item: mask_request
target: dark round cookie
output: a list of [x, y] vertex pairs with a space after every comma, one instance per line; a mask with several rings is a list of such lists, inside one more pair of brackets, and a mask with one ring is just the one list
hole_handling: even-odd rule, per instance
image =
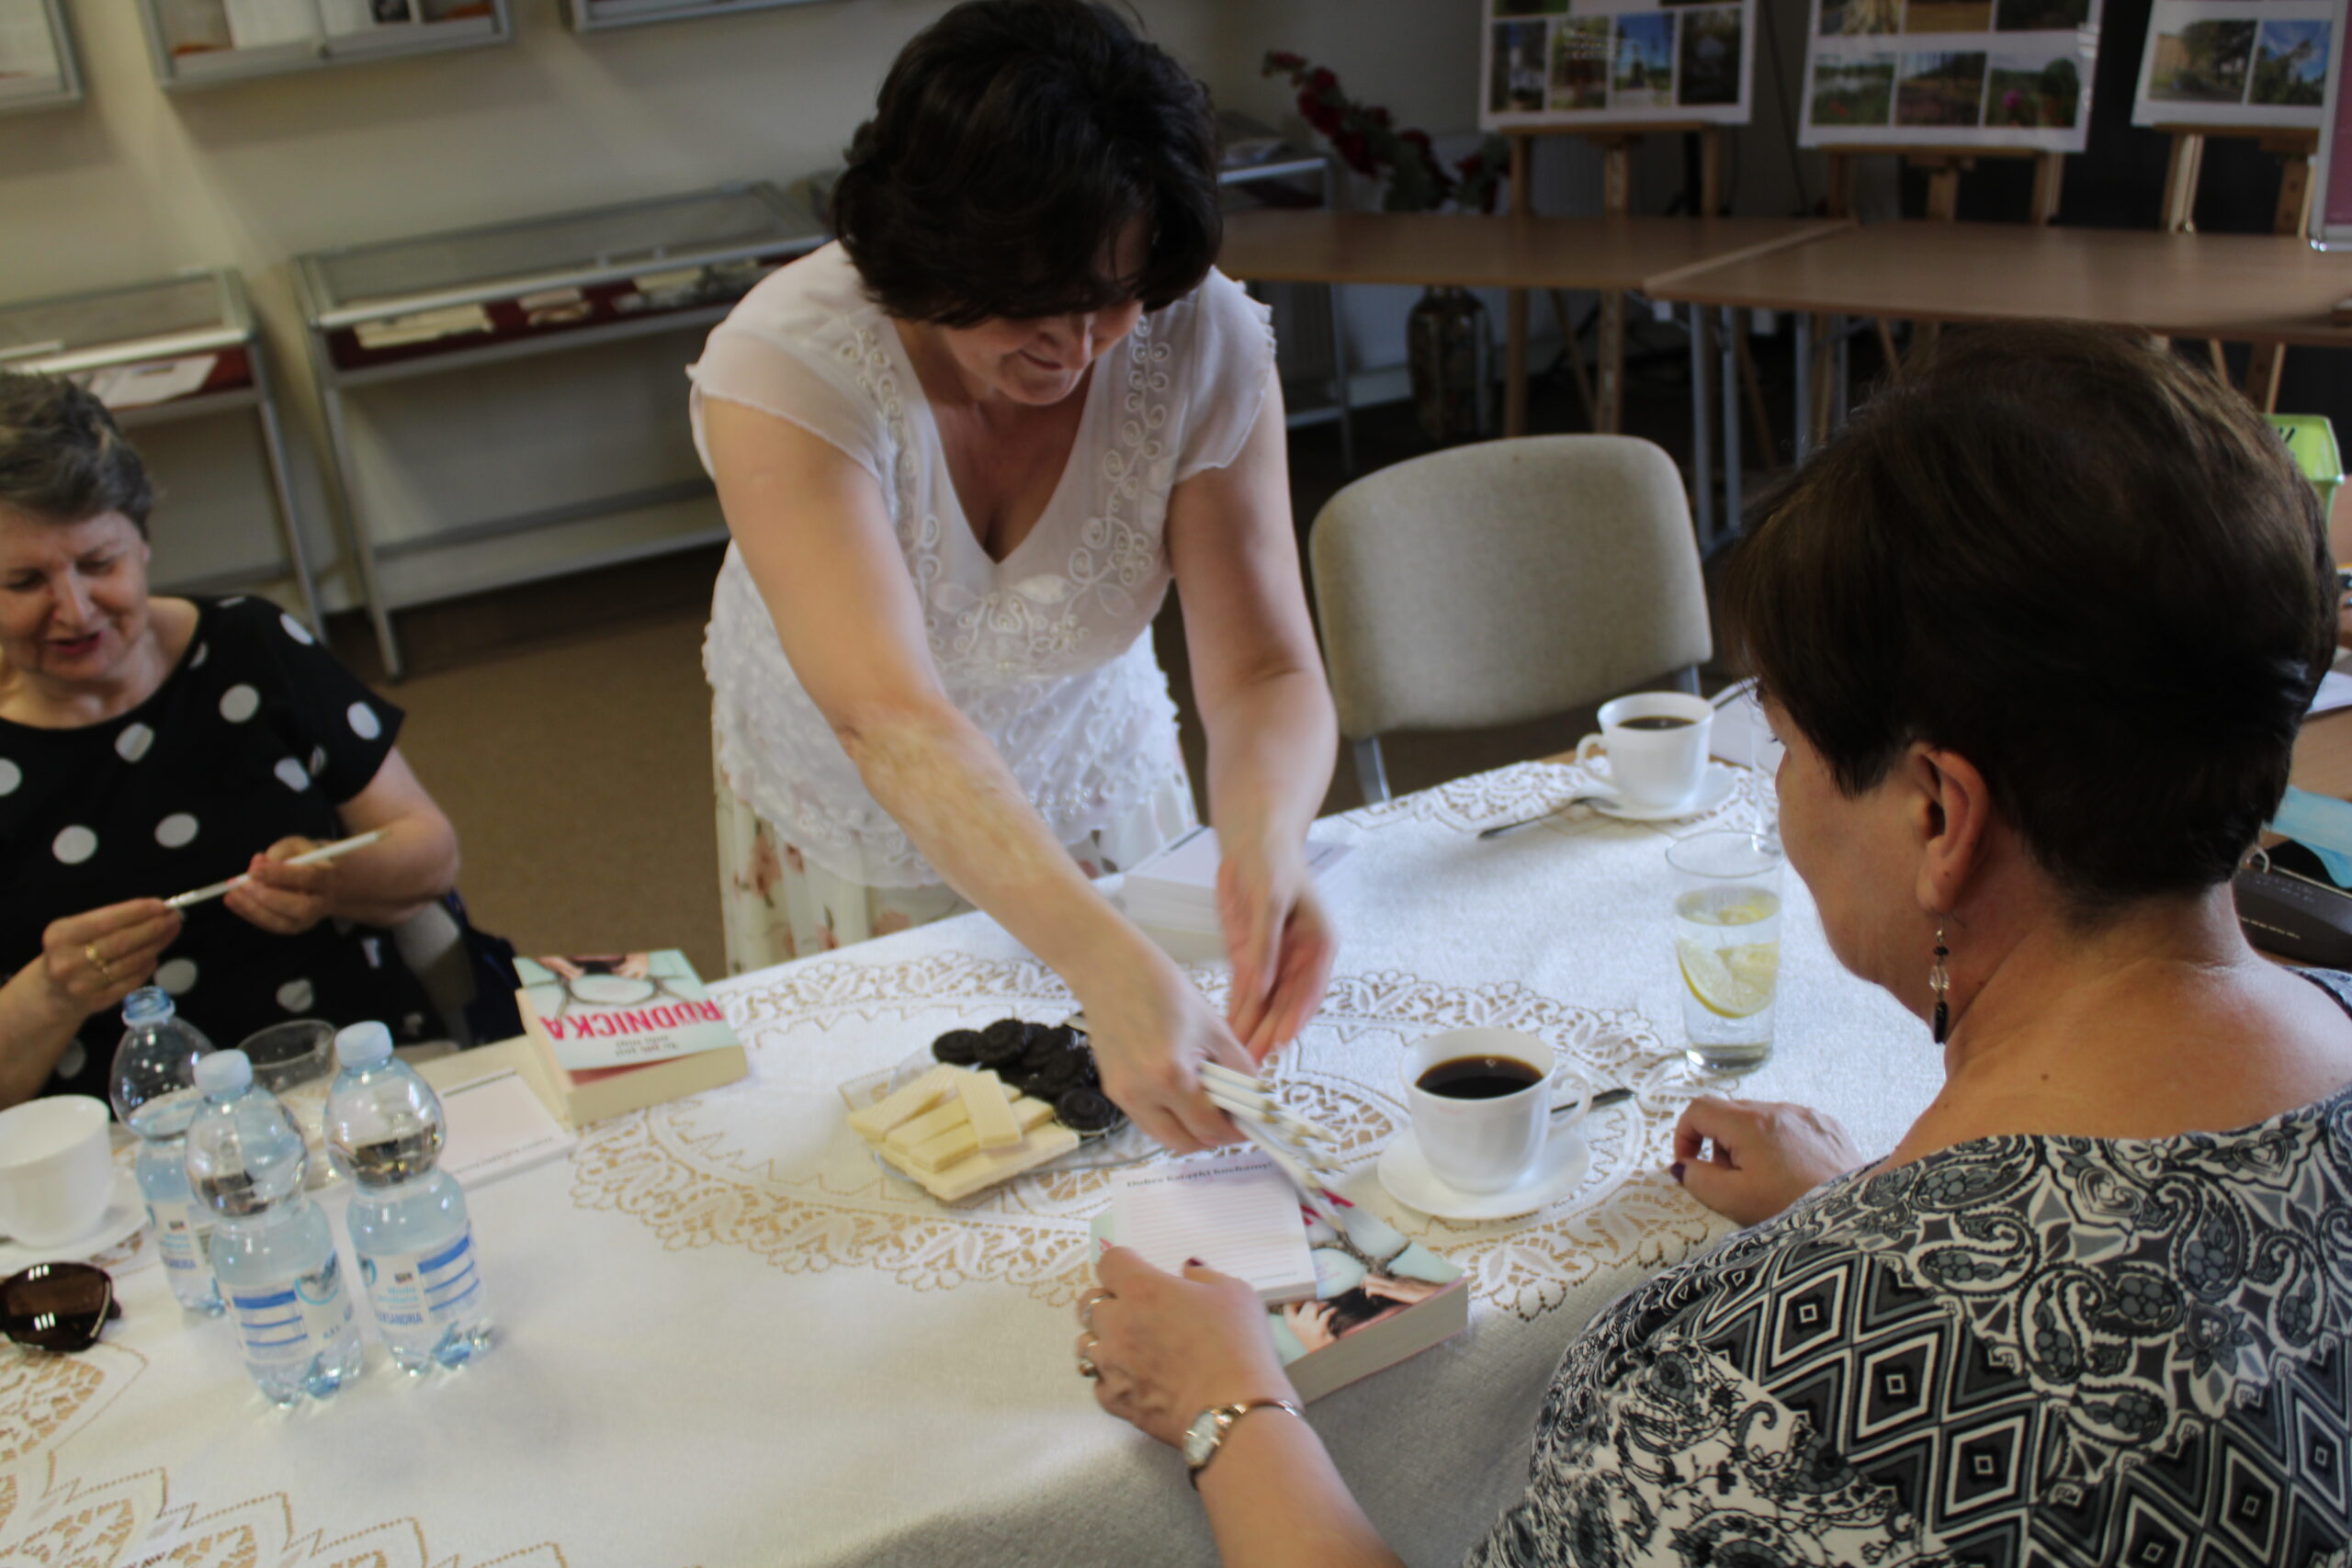
[[947, 1032], [937, 1037], [932, 1044], [932, 1053], [936, 1060], [951, 1065], [969, 1066], [977, 1062], [983, 1037], [978, 1031], [960, 1029]]
[[1079, 1088], [1071, 1089], [1056, 1099], [1056, 1117], [1066, 1126], [1081, 1134], [1107, 1131], [1124, 1119], [1124, 1113], [1097, 1089]]
[[1072, 1054], [1061, 1053], [1054, 1058], [1025, 1069], [1023, 1091], [1041, 1098], [1057, 1100], [1063, 1093], [1081, 1086], [1085, 1065]]
[[1019, 1060], [1024, 1054], [1027, 1046], [1026, 1025], [1020, 1020], [1005, 1019], [991, 1023], [980, 1032], [980, 1043], [975, 1055], [978, 1065], [993, 1068], [1002, 1068]]

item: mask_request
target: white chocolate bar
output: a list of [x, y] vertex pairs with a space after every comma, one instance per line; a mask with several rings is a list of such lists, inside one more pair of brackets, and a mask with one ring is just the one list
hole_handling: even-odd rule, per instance
[[[959, 1119], [956, 1123], [922, 1144], [901, 1150], [894, 1144], [886, 1146], [904, 1155], [908, 1163], [922, 1172], [935, 1172], [978, 1152], [979, 1146], [976, 1132], [970, 1121]], [[1011, 1110], [1023, 1134], [1039, 1126], [1051, 1117], [1054, 1106], [1045, 1100], [1021, 1097], [1012, 1100]]]
[[960, 1069], [941, 1065], [876, 1104], [853, 1113], [847, 1118], [852, 1128], [869, 1142], [877, 1142], [897, 1127], [928, 1111], [955, 1092]]
[[933, 1173], [910, 1172], [935, 1196], [944, 1201], [956, 1201], [1031, 1168], [1079, 1145], [1079, 1134], [1056, 1122], [1042, 1126], [1012, 1148], [979, 1151]]
[[1023, 1132], [1007, 1100], [1003, 1085], [993, 1075], [975, 1073], [961, 1079], [958, 1088], [963, 1105], [967, 1113], [979, 1148], [986, 1150], [1008, 1149], [1021, 1144]]

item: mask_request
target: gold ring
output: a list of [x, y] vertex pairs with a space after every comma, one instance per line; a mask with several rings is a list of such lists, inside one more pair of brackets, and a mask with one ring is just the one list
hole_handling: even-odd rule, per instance
[[1096, 1363], [1089, 1357], [1082, 1356], [1078, 1359], [1077, 1369], [1080, 1375], [1083, 1378], [1091, 1380], [1099, 1380], [1100, 1372]]
[[110, 970], [110, 963], [98, 953], [94, 942], [85, 943], [84, 950], [85, 957], [90, 965], [100, 971], [102, 977]]
[[1088, 1292], [1081, 1297], [1078, 1308], [1078, 1317], [1083, 1327], [1091, 1332], [1093, 1328], [1093, 1313], [1101, 1303], [1113, 1297], [1113, 1292], [1098, 1287]]

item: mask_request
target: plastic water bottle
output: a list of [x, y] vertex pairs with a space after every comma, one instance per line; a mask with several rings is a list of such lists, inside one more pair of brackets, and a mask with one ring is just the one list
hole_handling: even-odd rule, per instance
[[452, 1175], [435, 1168], [445, 1134], [443, 1108], [432, 1089], [393, 1055], [391, 1035], [380, 1022], [348, 1026], [335, 1039], [340, 1070], [326, 1101], [325, 1130], [331, 1158], [356, 1185], [346, 1214], [352, 1244], [381, 1336], [395, 1364], [407, 1373], [461, 1364], [489, 1347], [492, 1328], [462, 1188]]
[[187, 1178], [192, 1189], [217, 1216], [209, 1245], [213, 1269], [235, 1325], [248, 1371], [273, 1404], [289, 1405], [304, 1394], [327, 1398], [360, 1371], [363, 1352], [327, 1218], [302, 1190], [308, 1157], [301, 1134], [277, 1098], [254, 1084], [250, 1060], [238, 1049], [202, 1056], [194, 1076], [206, 1102], [187, 1131]]
[[130, 992], [121, 1010], [126, 1029], [112, 1062], [109, 1095], [118, 1118], [141, 1139], [134, 1168], [171, 1288], [185, 1309], [213, 1315], [223, 1311], [208, 1251], [212, 1211], [195, 1201], [185, 1170], [185, 1133], [203, 1102], [193, 1083], [196, 1063], [214, 1049], [200, 1031], [177, 1016], [171, 996], [153, 986]]

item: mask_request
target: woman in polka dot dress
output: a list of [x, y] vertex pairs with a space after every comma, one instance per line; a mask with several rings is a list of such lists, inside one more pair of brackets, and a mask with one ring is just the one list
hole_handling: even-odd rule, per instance
[[[105, 1093], [120, 999], [152, 983], [175, 995], [181, 1012], [223, 1047], [288, 1018], [381, 1019], [407, 1040], [436, 1036], [442, 1025], [386, 932], [452, 888], [459, 858], [454, 831], [394, 745], [401, 715], [347, 672], [300, 621], [262, 598], [149, 599], [146, 580], [149, 485], [140, 461], [95, 398], [59, 378], [0, 374], [0, 1105], [51, 1092]], [[298, 867], [285, 863], [321, 842], [382, 828], [379, 842], [330, 863]], [[251, 880], [221, 899], [175, 912], [163, 897], [244, 873]]]

